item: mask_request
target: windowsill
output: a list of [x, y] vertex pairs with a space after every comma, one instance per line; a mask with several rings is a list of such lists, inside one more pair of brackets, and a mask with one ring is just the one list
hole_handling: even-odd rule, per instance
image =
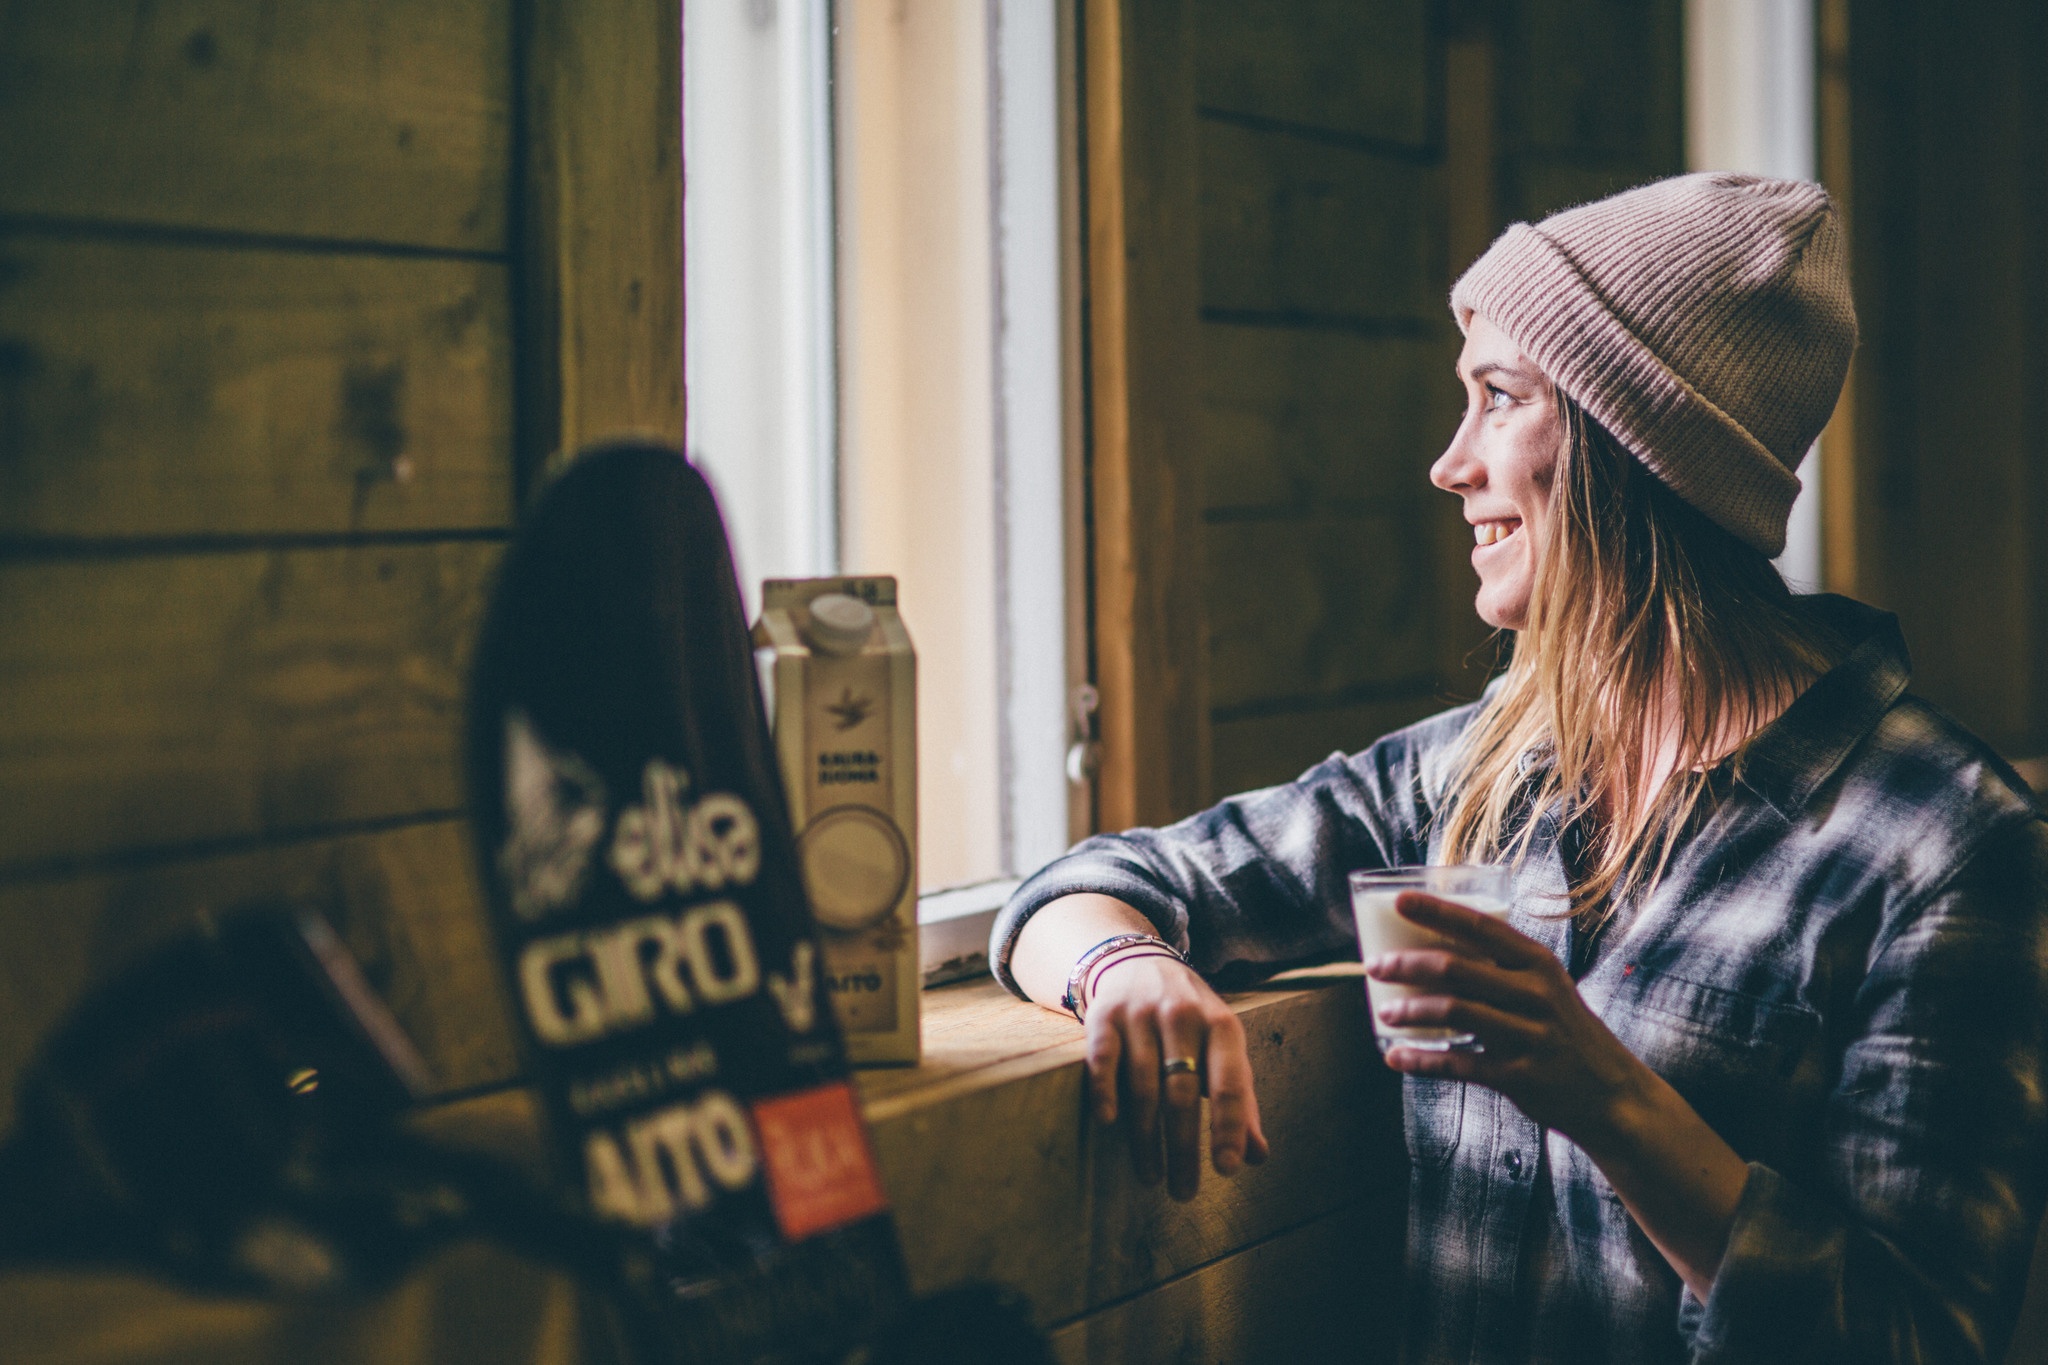
[[[1183, 1205], [1134, 1180], [1122, 1136], [1097, 1129], [1084, 1113], [1081, 1033], [1070, 1019], [1011, 999], [989, 978], [925, 992], [922, 1066], [860, 1073], [857, 1083], [917, 1293], [969, 1280], [999, 1280], [1027, 1294], [1063, 1361], [1371, 1359], [1389, 1356], [1396, 1311], [1407, 1178], [1395, 1078], [1376, 1060], [1354, 966], [1302, 970], [1229, 999], [1246, 1025], [1272, 1160], [1229, 1181], [1207, 1174], [1198, 1198]], [[583, 1357], [569, 1340], [582, 1309], [565, 1278], [502, 1251], [467, 1244], [439, 1254], [388, 1290], [345, 1302], [277, 1303], [198, 1297], [126, 1272], [17, 1270], [0, 1277], [0, 1338], [23, 1360], [87, 1365], [165, 1353], [252, 1365], [312, 1357], [424, 1362], [556, 1362]], [[519, 1088], [442, 1104], [416, 1115], [415, 1128], [436, 1141], [505, 1158], [541, 1177], [546, 1165], [532, 1093]]]
[[988, 976], [987, 942], [996, 916], [1022, 879], [999, 879], [921, 895], [918, 904], [919, 948], [923, 982], [926, 988]]
[[[1012, 999], [989, 977], [937, 987], [922, 995], [924, 1060], [919, 1066], [857, 1072], [857, 1083], [918, 1293], [973, 1279], [994, 1279], [1025, 1291], [1043, 1321], [1095, 1340], [1111, 1316], [1165, 1312], [1183, 1296], [1239, 1292], [1260, 1266], [1286, 1264], [1289, 1281], [1332, 1275], [1331, 1296], [1354, 1307], [1319, 1310], [1382, 1320], [1386, 1304], [1356, 1291], [1358, 1273], [1396, 1277], [1407, 1186], [1396, 1083], [1373, 1049], [1356, 964], [1303, 969], [1227, 998], [1245, 1023], [1272, 1160], [1227, 1181], [1208, 1173], [1196, 1200], [1181, 1205], [1135, 1180], [1121, 1138], [1106, 1135], [1085, 1116], [1081, 1032], [1070, 1018]], [[492, 1152], [540, 1169], [539, 1123], [529, 1091], [513, 1090], [451, 1103], [422, 1115], [421, 1125], [439, 1139]], [[1315, 1244], [1311, 1271], [1280, 1253]], [[1347, 1250], [1326, 1268], [1332, 1244]]]

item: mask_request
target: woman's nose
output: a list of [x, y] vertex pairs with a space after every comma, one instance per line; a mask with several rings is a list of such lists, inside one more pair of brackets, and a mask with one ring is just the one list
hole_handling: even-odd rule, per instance
[[1484, 466], [1471, 449], [1469, 434], [1471, 422], [1462, 420], [1445, 452], [1430, 466], [1429, 477], [1434, 486], [1447, 492], [1466, 493], [1484, 484]]

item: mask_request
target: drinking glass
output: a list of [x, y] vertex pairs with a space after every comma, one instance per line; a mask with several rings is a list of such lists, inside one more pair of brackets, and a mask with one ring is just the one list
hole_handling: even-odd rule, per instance
[[[1422, 892], [1496, 917], [1507, 913], [1510, 893], [1510, 869], [1494, 865], [1445, 865], [1366, 870], [1350, 873], [1349, 883], [1362, 958], [1397, 950], [1443, 946], [1448, 939], [1399, 915], [1395, 907], [1397, 896], [1406, 891]], [[1378, 1009], [1389, 1001], [1428, 993], [1420, 987], [1367, 978], [1366, 985], [1377, 1043], [1383, 1053], [1397, 1045], [1433, 1051], [1474, 1050], [1478, 1045], [1472, 1034], [1437, 1026], [1399, 1026], [1382, 1023]]]

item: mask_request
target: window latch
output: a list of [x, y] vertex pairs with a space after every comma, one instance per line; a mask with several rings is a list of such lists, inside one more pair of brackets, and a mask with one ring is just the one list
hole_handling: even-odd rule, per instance
[[1069, 783], [1075, 787], [1086, 787], [1094, 780], [1099, 766], [1100, 746], [1097, 737], [1097, 716], [1100, 698], [1097, 690], [1091, 683], [1081, 683], [1071, 693], [1072, 741], [1066, 755], [1066, 772]]

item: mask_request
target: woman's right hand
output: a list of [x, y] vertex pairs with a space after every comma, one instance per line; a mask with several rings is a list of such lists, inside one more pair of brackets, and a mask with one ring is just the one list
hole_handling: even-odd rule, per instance
[[[1156, 1184], [1164, 1170], [1169, 1192], [1177, 1200], [1193, 1199], [1200, 1182], [1201, 1101], [1205, 1088], [1210, 1100], [1211, 1158], [1215, 1170], [1226, 1177], [1266, 1160], [1268, 1145], [1261, 1126], [1243, 1027], [1237, 1016], [1194, 970], [1162, 951], [1110, 955], [1090, 976], [1089, 996], [1084, 1002], [1090, 1103], [1098, 1121], [1109, 1126], [1124, 1117], [1137, 1175]], [[1074, 893], [1048, 902], [1026, 921], [1012, 946], [1009, 963], [1013, 978], [1030, 1000], [1057, 1010], [1075, 964], [1094, 947], [1122, 934], [1156, 936], [1157, 929], [1133, 906], [1104, 894]], [[1168, 1059], [1189, 1059], [1195, 1069], [1161, 1076]]]
[[[1086, 1011], [1088, 1081], [1095, 1116], [1105, 1127], [1124, 1117], [1136, 1174], [1144, 1183], [1158, 1183], [1162, 1161], [1169, 1194], [1180, 1202], [1192, 1199], [1199, 1189], [1201, 1106], [1204, 1084], [1209, 1098], [1212, 1166], [1220, 1176], [1233, 1176], [1245, 1165], [1263, 1163], [1269, 1150], [1261, 1125], [1244, 1029], [1236, 1013], [1190, 968], [1173, 958], [1154, 954], [1117, 961], [1096, 976]], [[1165, 1061], [1176, 1058], [1192, 1059], [1197, 1069], [1162, 1077]]]

